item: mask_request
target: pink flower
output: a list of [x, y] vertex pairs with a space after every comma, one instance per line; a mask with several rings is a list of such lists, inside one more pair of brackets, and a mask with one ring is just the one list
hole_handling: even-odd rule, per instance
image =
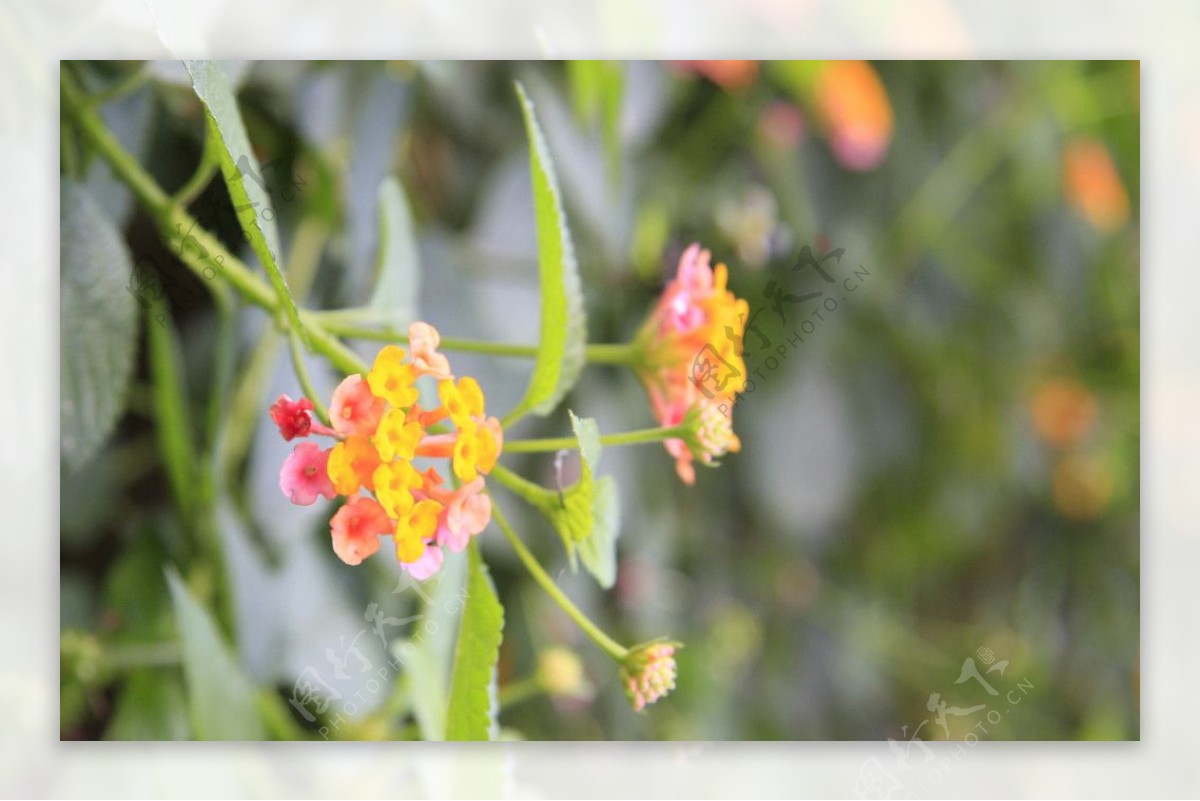
[[701, 249], [698, 244], [693, 244], [681, 255], [676, 279], [669, 284], [660, 302], [663, 330], [668, 331], [691, 331], [705, 322], [705, 312], [697, 300], [711, 292], [713, 275], [710, 265], [710, 251]]
[[353, 496], [331, 518], [331, 532], [334, 551], [339, 558], [348, 565], [357, 565], [380, 549], [379, 535], [391, 535], [395, 525], [377, 501], [363, 496]]
[[441, 548], [434, 544], [428, 544], [421, 557], [410, 563], [400, 562], [401, 568], [409, 573], [414, 579], [424, 581], [439, 571], [444, 561], [444, 554]]
[[331, 426], [339, 435], [346, 436], [356, 434], [373, 435], [383, 415], [387, 409], [387, 403], [373, 394], [367, 382], [359, 374], [353, 374], [344, 379], [334, 392], [330, 409]]
[[278, 427], [281, 435], [285, 441], [290, 441], [296, 437], [307, 437], [311, 431], [312, 425], [311, 412], [314, 408], [311, 400], [304, 398], [295, 401], [285, 394], [280, 396], [270, 408], [270, 416]]
[[447, 357], [437, 351], [440, 341], [440, 335], [433, 326], [423, 322], [414, 322], [409, 327], [410, 362], [419, 376], [424, 375], [432, 376], [439, 380], [453, 378]]
[[439, 525], [436, 535], [436, 542], [447, 547], [453, 552], [458, 553], [464, 549], [472, 536], [478, 535], [485, 529], [490, 521], [492, 508], [490, 497], [483, 493], [484, 479], [479, 477], [451, 493], [445, 502], [445, 508], [439, 521]]
[[296, 505], [312, 505], [319, 495], [332, 500], [336, 493], [327, 473], [328, 451], [322, 451], [314, 442], [305, 442], [297, 445], [290, 456], [286, 459], [280, 473], [280, 487], [284, 494]]

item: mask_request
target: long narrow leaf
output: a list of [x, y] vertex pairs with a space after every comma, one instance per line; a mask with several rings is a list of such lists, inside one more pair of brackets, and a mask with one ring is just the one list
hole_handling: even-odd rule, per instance
[[468, 550], [467, 598], [456, 646], [446, 727], [447, 740], [488, 740], [494, 737], [497, 727], [496, 720], [497, 702], [495, 681], [504, 621], [504, 611], [498, 600], [489, 572], [479, 553], [476, 543], [472, 542]]
[[573, 244], [563, 208], [562, 197], [547, 144], [536, 119], [533, 105], [519, 82], [515, 87], [521, 103], [528, 136], [536, 223], [541, 297], [541, 323], [539, 348], [532, 377], [522, 400], [505, 421], [510, 423], [529, 410], [544, 416], [552, 411], [576, 382], [584, 364], [587, 330], [582, 290]]
[[223, 175], [239, 221], [252, 248], [268, 275], [293, 329], [305, 336], [296, 305], [281, 268], [281, 250], [271, 201], [262, 177], [262, 170], [252, 150], [237, 104], [233, 87], [220, 62], [208, 61], [186, 61], [185, 65], [197, 95], [205, 106], [211, 134], [217, 137], [221, 145], [218, 149]]

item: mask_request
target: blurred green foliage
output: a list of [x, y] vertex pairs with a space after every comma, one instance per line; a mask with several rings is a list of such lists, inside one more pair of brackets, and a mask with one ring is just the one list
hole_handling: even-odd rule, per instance
[[[239, 105], [258, 156], [280, 179], [269, 183], [293, 295], [308, 309], [365, 304], [374, 280], [380, 181], [397, 175], [411, 206], [423, 272], [418, 312], [447, 335], [530, 343], [537, 341], [537, 261], [524, 129], [511, 81], [520, 78], [536, 104], [559, 175], [582, 273], [591, 342], [624, 342], [633, 335], [686, 245], [698, 240], [730, 268], [731, 289], [749, 300], [763, 337], [747, 332], [746, 361], [754, 382], [733, 414], [744, 447], [685, 488], [659, 445], [604, 450], [622, 499], [617, 586], [609, 592], [570, 568], [556, 532], [514, 503], [504, 509], [571, 597], [625, 643], [667, 635], [681, 642], [678, 690], [640, 716], [630, 711], [610, 662], [538, 591], [495, 531], [479, 541], [506, 614], [500, 669], [503, 735], [537, 739], [853, 739], [962, 738], [981, 716], [936, 718], [935, 692], [949, 705], [997, 704], [979, 682], [957, 682], [968, 659], [1001, 694], [1023, 687], [987, 739], [1129, 739], [1139, 737], [1139, 74], [1136, 62], [875, 63], [891, 120], [879, 166], [854, 170], [834, 147], [838, 114], [821, 105], [821, 63], [714, 70], [692, 63], [260, 63], [237, 66]], [[84, 183], [122, 233], [135, 262], [149, 258], [161, 273], [176, 336], [147, 322], [126, 410], [105, 447], [80, 469], [62, 465], [62, 737], [167, 738], [203, 734], [187, 707], [171, 591], [206, 603], [258, 690], [252, 702], [273, 737], [410, 736], [378, 722], [409, 719], [388, 687], [371, 694], [359, 717], [306, 721], [286, 704], [302, 671], [344, 651], [372, 601], [398, 615], [416, 609], [416, 593], [396, 591], [395, 569], [383, 558], [349, 569], [330, 553], [324, 510], [292, 507], [278, 494], [277, 469], [286, 451], [265, 415], [271, 398], [297, 389], [284, 344], [261, 314], [226, 318], [201, 283], [178, 263], [100, 161], [83, 147], [64, 155], [64, 176]], [[147, 72], [102, 110], [120, 140], [169, 192], [184, 185], [204, 149], [204, 114], [174, 65], [89, 62], [66, 65], [94, 92]], [[641, 389], [628, 371], [590, 365], [566, 404], [608, 433], [653, 424]], [[529, 364], [462, 356], [500, 409], [518, 402]], [[219, 180], [194, 200], [193, 212], [233, 250], [248, 251]], [[583, 658], [583, 678], [555, 698], [521, 689], [551, 662], [563, 676], [561, 645]], [[520, 436], [566, 436], [566, 414], [521, 424]], [[513, 464], [553, 487], [553, 455], [526, 455]], [[1067, 168], [1076, 142], [1100, 143], [1116, 173], [1092, 159]], [[192, 442], [216, 482], [184, 482]], [[212, 511], [212, 528], [180, 510], [183, 497]], [[792, 269], [807, 245], [823, 269]], [[314, 361], [314, 379], [332, 388], [335, 375]], [[213, 408], [213, 387], [228, 388], [227, 405]], [[382, 650], [362, 642], [369, 660], [382, 664]], [[186, 577], [168, 590], [166, 566]]]

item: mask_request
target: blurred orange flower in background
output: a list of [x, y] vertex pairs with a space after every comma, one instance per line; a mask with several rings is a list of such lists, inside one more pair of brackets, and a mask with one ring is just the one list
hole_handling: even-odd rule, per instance
[[1056, 447], [1066, 447], [1079, 443], [1093, 427], [1097, 418], [1097, 404], [1092, 394], [1079, 381], [1068, 378], [1057, 378], [1046, 381], [1036, 388], [1030, 400], [1030, 411], [1036, 431], [1045, 442]]
[[1129, 219], [1129, 200], [1125, 189], [1108, 149], [1098, 140], [1088, 137], [1079, 137], [1068, 142], [1063, 152], [1063, 182], [1066, 199], [1093, 227], [1102, 232], [1110, 233], [1120, 228]]
[[875, 71], [866, 61], [829, 61], [824, 64], [816, 78], [814, 98], [817, 114], [829, 138], [834, 155], [843, 166], [856, 170], [871, 170], [882, 162], [888, 150], [893, 131], [893, 113], [884, 85]]

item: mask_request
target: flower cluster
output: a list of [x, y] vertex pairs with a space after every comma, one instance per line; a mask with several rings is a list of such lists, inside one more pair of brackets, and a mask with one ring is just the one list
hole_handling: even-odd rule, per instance
[[627, 695], [635, 711], [642, 712], [647, 705], [652, 704], [669, 693], [675, 686], [677, 668], [674, 656], [678, 644], [669, 642], [655, 642], [638, 647], [631, 651], [624, 661], [621, 668], [621, 680]]
[[[444, 559], [443, 547], [458, 553], [486, 527], [491, 517], [491, 500], [484, 490], [484, 476], [492, 470], [503, 446], [503, 434], [498, 420], [485, 414], [485, 396], [476, 380], [464, 376], [455, 380], [446, 357], [438, 352], [439, 334], [431, 325], [418, 322], [409, 328], [410, 353], [393, 344], [380, 349], [367, 376], [349, 375], [334, 391], [330, 408], [330, 428], [313, 419], [313, 404], [307, 397], [296, 401], [284, 395], [269, 410], [285, 441], [320, 433], [337, 441], [326, 451], [313, 442], [299, 443], [285, 462], [280, 473], [280, 488], [293, 503], [310, 506], [319, 497], [347, 496], [347, 502], [332, 516], [331, 527], [333, 550], [346, 564], [357, 565], [380, 549], [380, 536], [391, 536], [402, 568], [419, 580], [437, 573]], [[423, 409], [416, 381], [425, 375], [436, 381], [439, 406]], [[449, 488], [434, 466], [418, 470], [416, 459], [448, 459], [458, 488]]]
[[725, 264], [710, 267], [710, 252], [693, 243], [680, 258], [676, 277], [669, 283], [638, 336], [638, 374], [649, 395], [652, 410], [661, 425], [671, 427], [682, 425], [689, 429], [689, 437], [665, 440], [667, 450], [676, 460], [676, 471], [684, 482], [691, 485], [695, 481], [694, 459], [710, 466], [719, 456], [740, 450], [740, 442], [732, 429], [732, 411], [736, 395], [746, 388], [746, 369], [742, 355], [742, 344], [749, 305], [727, 289], [728, 272]]

